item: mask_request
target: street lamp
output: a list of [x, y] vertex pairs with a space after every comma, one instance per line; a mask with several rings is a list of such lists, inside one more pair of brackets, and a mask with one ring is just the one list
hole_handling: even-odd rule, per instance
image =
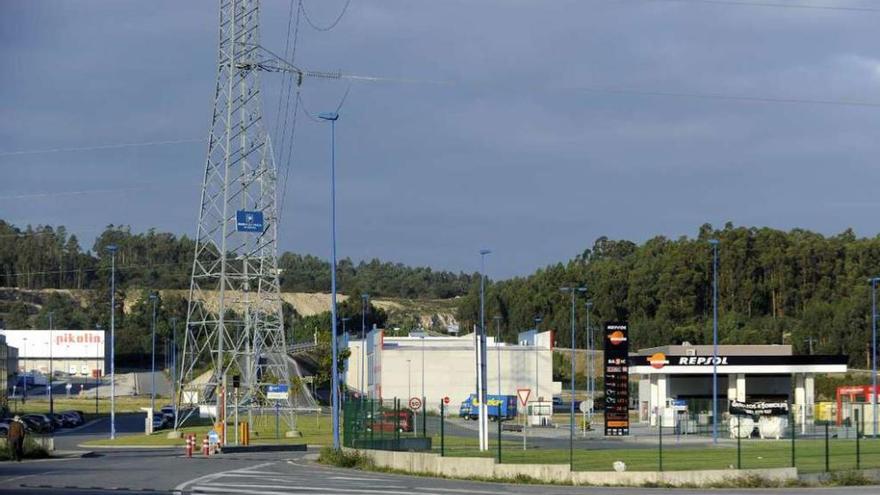
[[576, 320], [575, 301], [577, 293], [584, 293], [587, 291], [586, 287], [573, 287], [563, 287], [559, 289], [564, 293], [570, 293], [571, 309], [571, 322], [570, 320], [571, 340], [570, 358], [571, 362], [570, 393], [570, 465], [573, 470], [573, 454], [574, 420], [575, 384], [575, 342]]
[[365, 321], [366, 311], [369, 299], [369, 294], [364, 293], [361, 294], [362, 304], [362, 320], [361, 343], [361, 358], [359, 364], [359, 388], [362, 400], [365, 393], [365, 378], [364, 374], [365, 358], [365, 349], [366, 345], [365, 336]]
[[155, 364], [156, 342], [156, 309], [158, 297], [158, 292], [151, 292], [149, 298], [152, 303], [152, 311], [151, 330], [152, 338], [151, 361], [151, 410], [155, 412]]
[[177, 390], [177, 373], [176, 360], [177, 358], [176, 353], [177, 349], [176, 342], [176, 329], [177, 317], [171, 317], [170, 320], [172, 328], [171, 357], [172, 392], [173, 395], [172, 404], [174, 415], [174, 428], [177, 429], [177, 409], [178, 411], [177, 403], [178, 399]]
[[869, 280], [872, 290], [872, 334], [871, 353], [872, 357], [871, 361], [872, 365], [872, 407], [873, 429], [873, 436], [876, 437], [878, 433], [877, 400], [878, 373], [877, 366], [877, 309], [876, 296], [877, 282], [880, 281], [880, 277], [874, 277]]
[[590, 323], [590, 318], [593, 305], [592, 301], [585, 302], [587, 320], [586, 324], [587, 332], [588, 362], [589, 362], [588, 387], [588, 395], [589, 401], [588, 406], [589, 420], [592, 425], [593, 406], [594, 408], [595, 380], [594, 341], [593, 332]]
[[27, 397], [28, 376], [27, 363], [27, 356], [26, 358], [27, 350], [27, 337], [23, 337], [23, 341], [24, 343], [22, 351], [22, 357], [24, 373], [22, 403], [26, 403]]
[[543, 321], [541, 316], [534, 317], [535, 328], [535, 332], [533, 342], [533, 346], [535, 350], [535, 387], [534, 396], [536, 401], [538, 400], [539, 380], [539, 374], [538, 369], [539, 361], [538, 344], [537, 339], [539, 331], [539, 324]]
[[340, 450], [339, 407], [340, 402], [339, 391], [337, 332], [337, 317], [336, 272], [337, 267], [336, 254], [336, 206], [335, 183], [335, 126], [340, 114], [336, 112], [325, 112], [318, 115], [320, 119], [330, 122], [331, 126], [331, 153], [330, 176], [330, 214], [331, 260], [331, 322], [332, 332], [331, 336], [332, 358], [331, 383], [331, 408], [333, 439], [333, 449]]
[[719, 242], [716, 238], [708, 241], [712, 245], [713, 251], [713, 364], [712, 387], [713, 427], [713, 443], [717, 444], [718, 438], [718, 392], [717, 375], [718, 353], [718, 329], [717, 288], [718, 254], [718, 246]]
[[111, 325], [110, 352], [111, 400], [111, 422], [110, 439], [115, 439], [116, 428], [115, 423], [115, 262], [116, 254], [118, 249], [116, 245], [111, 244], [105, 248], [111, 255], [111, 294], [110, 321]]
[[486, 402], [487, 388], [487, 356], [486, 343], [487, 345], [485, 322], [485, 257], [492, 252], [487, 249], [481, 249], [479, 253], [481, 257], [480, 273], [481, 277], [480, 284], [480, 321], [479, 344], [479, 363], [478, 378], [479, 376], [478, 398], [480, 405], [479, 413], [480, 451], [488, 450], [488, 412]]
[[53, 348], [54, 346], [52, 336], [53, 338], [53, 313], [51, 310], [48, 314], [49, 326], [49, 372], [48, 387], [50, 411], [50, 415], [54, 415], [54, 400], [52, 387], [53, 385], [53, 377], [54, 373], [53, 364]]
[[492, 318], [496, 323], [496, 340], [495, 345], [496, 349], [497, 367], [498, 391], [498, 395], [501, 396], [502, 394], [502, 389], [501, 366], [500, 331], [500, 324], [502, 317], [497, 315]]

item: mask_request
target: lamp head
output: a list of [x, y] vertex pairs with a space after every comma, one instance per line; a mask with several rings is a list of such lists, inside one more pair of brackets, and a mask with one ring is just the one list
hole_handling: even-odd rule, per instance
[[719, 244], [719, 240], [717, 239], [711, 239], [707, 242], [712, 245], [717, 245]]
[[113, 254], [117, 252], [118, 248], [115, 244], [111, 244], [106, 246], [105, 245], [105, 250]]
[[479, 251], [480, 255], [486, 255], [491, 253], [491, 250], [486, 249], [482, 249]]
[[323, 112], [318, 115], [319, 119], [330, 121], [334, 121], [338, 120], [339, 116], [340, 115], [336, 112]]

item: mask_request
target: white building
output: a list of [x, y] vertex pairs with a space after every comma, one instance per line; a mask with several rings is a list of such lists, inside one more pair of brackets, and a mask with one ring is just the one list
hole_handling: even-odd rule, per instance
[[[415, 334], [405, 337], [386, 337], [383, 330], [373, 330], [366, 337], [366, 348], [361, 340], [350, 340], [349, 345], [350, 352], [346, 381], [348, 388], [373, 397], [388, 400], [399, 398], [404, 405], [412, 397], [425, 397], [429, 410], [439, 409], [440, 401], [448, 396], [450, 406], [457, 410], [459, 404], [477, 389], [475, 334], [436, 337]], [[552, 332], [535, 333], [535, 331], [521, 333], [517, 345], [496, 342], [493, 337], [487, 337], [487, 381], [489, 394], [516, 395], [518, 389], [530, 389], [530, 401], [542, 397], [547, 400], [561, 391], [561, 383], [552, 381]]]
[[18, 348], [18, 372], [36, 371], [48, 375], [50, 368], [56, 373], [93, 377], [97, 374], [103, 377], [105, 368], [105, 339], [103, 330], [0, 330], [0, 335], [4, 335], [9, 346]]

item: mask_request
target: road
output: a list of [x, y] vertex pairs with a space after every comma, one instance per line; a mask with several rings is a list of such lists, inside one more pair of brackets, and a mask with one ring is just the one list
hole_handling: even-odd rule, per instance
[[[648, 494], [681, 495], [698, 493], [691, 490], [551, 486], [543, 485], [509, 485], [398, 475], [335, 468], [314, 464], [315, 453], [262, 453], [221, 455], [209, 458], [184, 458], [180, 450], [116, 449], [96, 451], [94, 456], [0, 464], [0, 494], [109, 494], [124, 491], [137, 491], [143, 494], [320, 494], [373, 495], [385, 493], [396, 495], [413, 494], [455, 495], [459, 494], [496, 495], [500, 493], [566, 495], [581, 494], [598, 495]], [[57, 443], [64, 448], [70, 448], [87, 439], [107, 435], [108, 421], [103, 419], [84, 428], [57, 436]], [[877, 487], [811, 488], [810, 495], [864, 495], [877, 493]], [[135, 432], [142, 427], [143, 414], [119, 415], [118, 430]], [[712, 490], [713, 494], [723, 495], [746, 494], [768, 494], [767, 490]], [[769, 492], [790, 495], [803, 493], [803, 489], [788, 489]]]

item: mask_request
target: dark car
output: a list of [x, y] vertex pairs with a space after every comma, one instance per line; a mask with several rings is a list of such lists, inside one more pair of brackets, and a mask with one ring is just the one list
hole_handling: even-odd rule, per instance
[[40, 414], [28, 414], [21, 417], [27, 428], [33, 432], [38, 433], [50, 433], [54, 431], [54, 424], [46, 415]]
[[72, 427], [80, 426], [84, 423], [84, 419], [81, 415], [74, 411], [65, 411], [60, 414], [64, 419], [69, 426]]
[[68, 427], [69, 423], [65, 421], [61, 414], [57, 414], [47, 413], [45, 416], [51, 421], [54, 429], [58, 429]]

